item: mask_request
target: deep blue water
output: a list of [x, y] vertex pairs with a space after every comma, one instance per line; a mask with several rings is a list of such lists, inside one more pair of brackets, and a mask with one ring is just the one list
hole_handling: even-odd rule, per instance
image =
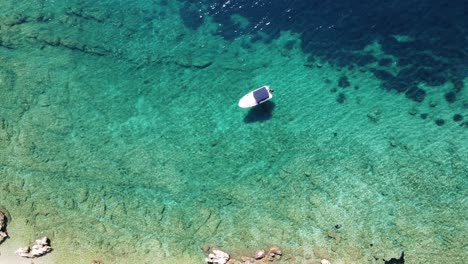
[[[418, 102], [424, 101], [427, 91], [416, 87], [420, 82], [432, 86], [437, 86], [449, 82], [453, 83], [453, 89], [446, 97], [448, 102], [454, 102], [463, 85], [461, 80], [468, 75], [468, 2], [463, 0], [445, 1], [345, 1], [341, 0], [253, 1], [244, 0], [232, 1], [206, 1], [187, 1], [180, 12], [186, 26], [196, 30], [204, 21], [204, 17], [211, 15], [220, 26], [217, 33], [229, 41], [247, 33], [251, 38], [251, 42], [262, 41], [267, 43], [278, 37], [281, 31], [292, 31], [300, 34], [302, 50], [307, 54], [311, 54], [310, 60], [314, 60], [318, 57], [342, 67], [364, 66], [377, 63], [379, 67], [371, 70], [375, 76], [384, 82], [381, 88], [405, 94], [408, 99]], [[383, 59], [359, 51], [374, 41], [378, 41], [385, 53], [394, 57]], [[246, 17], [251, 23], [244, 28], [230, 18], [235, 14]], [[394, 76], [386, 68], [394, 65], [404, 69]], [[404, 35], [410, 37], [411, 41], [399, 42], [394, 35]]]

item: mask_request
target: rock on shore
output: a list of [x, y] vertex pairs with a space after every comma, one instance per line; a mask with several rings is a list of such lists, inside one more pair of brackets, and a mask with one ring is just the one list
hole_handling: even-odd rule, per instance
[[50, 241], [47, 237], [43, 237], [43, 238], [36, 240], [36, 244], [31, 247], [28, 247], [20, 248], [14, 253], [19, 256], [27, 258], [32, 258], [42, 256], [52, 251], [52, 247], [50, 245]]
[[205, 259], [208, 264], [225, 264], [229, 261], [230, 257], [227, 253], [215, 248], [213, 248], [211, 253], [209, 253], [208, 257]]
[[8, 219], [6, 215], [0, 209], [0, 245], [8, 236], [6, 229]]

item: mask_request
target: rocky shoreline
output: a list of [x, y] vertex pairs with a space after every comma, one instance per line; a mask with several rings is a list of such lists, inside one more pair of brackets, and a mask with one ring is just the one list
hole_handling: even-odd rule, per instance
[[[202, 250], [209, 255], [205, 259], [206, 264], [250, 264], [271, 263], [278, 262], [283, 259], [287, 264], [291, 259], [288, 257], [283, 257], [283, 252], [281, 248], [277, 246], [271, 246], [268, 250], [260, 249], [256, 250], [254, 255], [246, 256], [241, 256], [239, 260], [231, 256], [226, 252], [225, 252], [215, 247], [204, 246]], [[332, 264], [329, 260], [325, 259], [321, 259], [319, 263], [317, 260], [317, 263], [324, 264]]]
[[[45, 236], [36, 240], [34, 245], [30, 246], [22, 247], [16, 250], [15, 253], [18, 256], [26, 258], [35, 258], [43, 256], [49, 253], [53, 250], [50, 244], [50, 239]], [[1, 207], [0, 212], [0, 244], [2, 244], [9, 236], [7, 232], [7, 224], [11, 218], [7, 210]]]

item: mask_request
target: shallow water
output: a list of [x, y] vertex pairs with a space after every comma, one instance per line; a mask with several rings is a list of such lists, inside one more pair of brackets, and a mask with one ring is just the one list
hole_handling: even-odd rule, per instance
[[[51, 240], [54, 251], [34, 263], [90, 263], [95, 259], [108, 263], [204, 263], [203, 246], [219, 247], [236, 259], [276, 244], [283, 249], [282, 263], [318, 263], [323, 257], [334, 263], [383, 263], [404, 253], [405, 263], [466, 263], [468, 146], [467, 43], [468, 24], [463, 16], [468, 6], [459, 0], [448, 4], [366, 5], [328, 1], [260, 1], [252, 3], [248, 1], [121, 1], [43, 1], [31, 2], [3, 1], [0, 5], [0, 207], [11, 215], [7, 228], [10, 238], [0, 245], [0, 263], [31, 263], [13, 255], [15, 250], [46, 234]], [[236, 103], [245, 93], [266, 84], [275, 89], [273, 100], [251, 109], [240, 109]]]

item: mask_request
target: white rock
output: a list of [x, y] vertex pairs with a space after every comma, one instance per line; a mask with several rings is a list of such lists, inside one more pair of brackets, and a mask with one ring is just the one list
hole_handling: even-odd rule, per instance
[[331, 262], [330, 261], [326, 259], [322, 259], [321, 262], [321, 264], [331, 264]]
[[272, 246], [269, 250], [268, 255], [273, 257], [277, 256], [281, 256], [282, 254], [282, 250], [277, 246]]
[[0, 228], [0, 243], [2, 243], [7, 237], [8, 239], [8, 235], [6, 231], [2, 231]]
[[43, 246], [49, 246], [49, 239], [46, 237], [44, 237], [35, 241], [36, 243], [36, 245]]
[[27, 246], [29, 247], [20, 248], [14, 252], [18, 255], [18, 256], [28, 258], [32, 258], [42, 256], [52, 251], [52, 247], [50, 247], [50, 242], [48, 238], [47, 237], [43, 237], [43, 238], [36, 240], [36, 244], [31, 247]]
[[205, 261], [210, 264], [226, 264], [228, 261], [230, 257], [229, 254], [226, 253], [218, 249], [212, 249], [212, 254], [211, 252], [205, 260]]
[[19, 248], [19, 249], [15, 251], [15, 254], [21, 257], [29, 257], [30, 248], [29, 247], [25, 247], [23, 248]]
[[266, 254], [265, 251], [266, 250], [257, 250], [255, 254], [255, 259], [260, 259], [264, 258]]

